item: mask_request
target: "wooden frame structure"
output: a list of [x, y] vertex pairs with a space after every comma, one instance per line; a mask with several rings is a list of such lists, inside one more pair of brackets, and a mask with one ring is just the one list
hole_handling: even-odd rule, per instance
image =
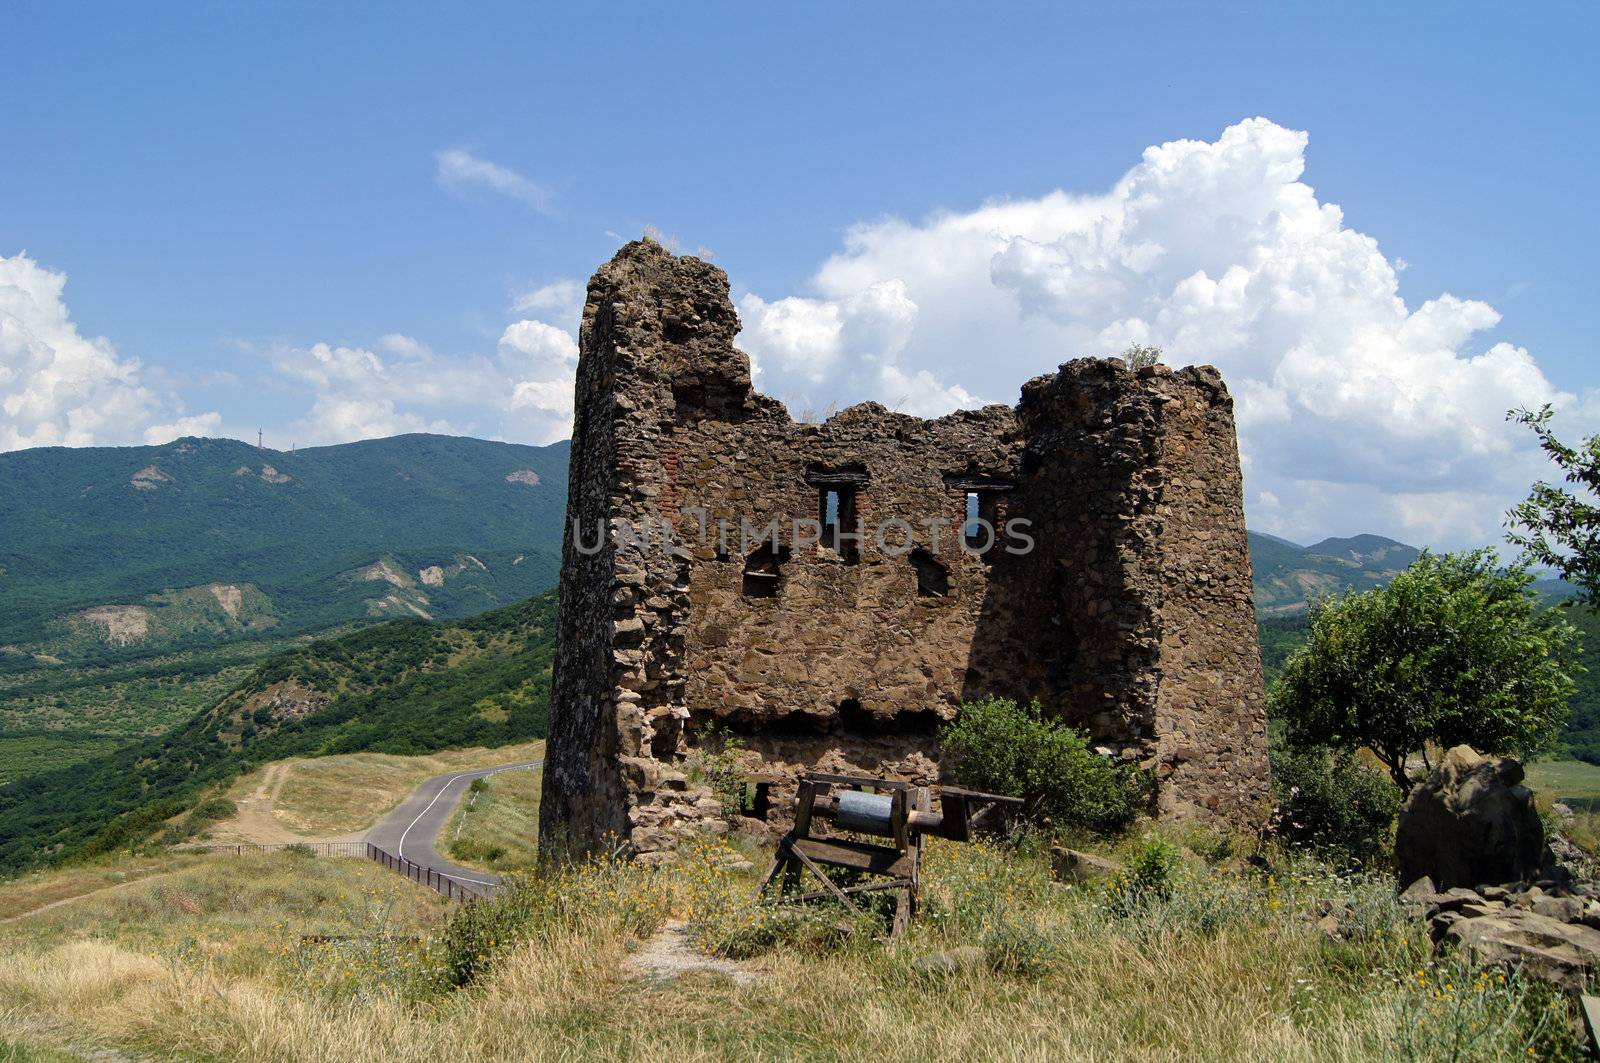
[[[1007, 813], [1021, 807], [1021, 799], [946, 787], [940, 788], [940, 812], [933, 812], [931, 789], [897, 780], [807, 772], [799, 781], [793, 828], [779, 841], [773, 862], [759, 889], [762, 903], [801, 903], [832, 898], [853, 911], [862, 910], [852, 898], [872, 892], [893, 891], [897, 894], [891, 935], [900, 935], [916, 915], [919, 906], [921, 853], [925, 835], [936, 835], [957, 841], [968, 841], [975, 829], [982, 833], [1000, 833]], [[873, 802], [866, 818], [848, 808], [850, 791], [875, 791], [888, 800]], [[826, 867], [846, 868], [878, 879], [842, 887], [826, 874]], [[830, 834], [818, 836], [812, 829], [817, 822], [832, 822], [837, 829], [883, 837], [883, 843]], [[806, 874], [817, 880], [810, 889], [801, 888]]]

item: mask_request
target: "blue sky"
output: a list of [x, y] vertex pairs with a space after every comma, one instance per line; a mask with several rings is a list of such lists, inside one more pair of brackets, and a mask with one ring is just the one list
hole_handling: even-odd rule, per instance
[[[12, 323], [0, 366], [0, 446], [139, 442], [186, 429], [309, 444], [421, 427], [540, 442], [560, 436], [575, 317], [571, 286], [647, 225], [729, 270], [763, 389], [816, 410], [870, 397], [925, 414], [976, 401], [1013, 401], [1023, 380], [1071, 356], [1115, 353], [1125, 341], [1161, 342], [1174, 361], [1215, 360], [1239, 397], [1251, 524], [1302, 539], [1366, 530], [1448, 545], [1494, 540], [1500, 511], [1542, 466], [1494, 411], [1518, 401], [1556, 400], [1570, 432], [1600, 430], [1592, 357], [1597, 93], [1588, 52], [1600, 22], [1589, 5], [1545, 6], [1531, 14], [1481, 5], [1102, 5], [513, 5], [167, 6], [16, 4], [0, 14], [9, 81], [21, 100], [0, 113], [0, 294]], [[1410, 314], [1448, 294], [1440, 313], [1389, 321], [1387, 282]], [[1137, 220], [1119, 181], [1158, 204]], [[1208, 146], [1147, 159], [1145, 150], [1177, 141]], [[1252, 323], [1227, 343], [1230, 313]], [[1306, 236], [1333, 204], [1343, 217]]]

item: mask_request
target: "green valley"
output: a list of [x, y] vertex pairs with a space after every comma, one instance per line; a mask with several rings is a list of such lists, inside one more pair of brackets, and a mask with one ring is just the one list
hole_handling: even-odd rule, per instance
[[517, 602], [553, 587], [558, 577], [568, 444], [534, 447], [455, 437], [411, 435], [289, 452], [263, 450], [235, 440], [190, 438], [152, 447], [33, 449], [0, 456], [0, 785], [72, 764], [177, 727], [243, 680], [265, 659], [317, 637], [392, 619], [458, 619]]
[[462, 621], [399, 620], [289, 649], [261, 662], [240, 682], [172, 730], [0, 787], [0, 872], [127, 845], [147, 836], [202, 795], [258, 764], [287, 757], [369, 751], [408, 754], [471, 746], [496, 746], [545, 735], [556, 596], [551, 592]]

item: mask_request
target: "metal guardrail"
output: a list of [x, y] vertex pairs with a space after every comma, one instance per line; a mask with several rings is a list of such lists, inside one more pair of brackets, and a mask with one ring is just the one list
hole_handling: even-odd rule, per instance
[[391, 853], [371, 843], [364, 843], [366, 857], [389, 869], [394, 870], [458, 903], [471, 903], [491, 896], [497, 887], [485, 884], [470, 883], [417, 864], [405, 858]]
[[176, 851], [194, 851], [238, 855], [286, 852], [301, 852], [316, 856], [363, 857], [367, 855], [363, 847], [366, 843], [359, 841], [342, 842], [241, 843], [214, 843], [178, 846]]
[[321, 857], [352, 857], [369, 859], [441, 894], [458, 903], [468, 903], [489, 897], [497, 890], [497, 886], [466, 881], [418, 864], [406, 858], [391, 853], [369, 842], [351, 841], [345, 842], [261, 843], [206, 844], [182, 846], [181, 851], [216, 853], [228, 855], [298, 852]]

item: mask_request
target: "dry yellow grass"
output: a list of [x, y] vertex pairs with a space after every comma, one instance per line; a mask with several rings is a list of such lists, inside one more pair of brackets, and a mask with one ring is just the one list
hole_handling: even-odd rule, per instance
[[208, 840], [223, 842], [287, 842], [312, 839], [354, 839], [394, 807], [422, 781], [440, 773], [541, 759], [545, 743], [537, 741], [512, 746], [450, 750], [419, 757], [364, 753], [314, 758], [296, 758], [267, 765], [236, 780], [227, 794], [239, 808], [239, 816], [217, 823], [208, 833]]
[[105, 890], [116, 889], [155, 875], [167, 873], [193, 863], [198, 856], [178, 857], [164, 855], [156, 857], [142, 856], [120, 856], [82, 865], [32, 872], [0, 883], [0, 921], [9, 920], [44, 907], [68, 902], [80, 897]]
[[[1037, 859], [960, 851], [929, 860], [929, 915], [901, 942], [856, 937], [830, 949], [780, 944], [748, 963], [761, 979], [750, 987], [707, 975], [657, 981], [632, 979], [621, 961], [637, 943], [603, 909], [630, 876], [572, 881], [578, 919], [550, 924], [520, 944], [500, 948], [488, 974], [466, 989], [416, 996], [358, 975], [347, 980], [300, 981], [272, 940], [328, 924], [329, 894], [360, 862], [319, 861], [315, 883], [283, 877], [264, 864], [228, 864], [227, 882], [274, 876], [247, 896], [229, 899], [215, 867], [181, 882], [186, 905], [153, 889], [138, 905], [115, 899], [93, 917], [86, 907], [52, 933], [0, 941], [19, 961], [0, 966], [0, 1044], [98, 1044], [149, 1057], [245, 1060], [863, 1060], [1389, 1060], [1417, 1046], [1413, 1023], [1427, 1036], [1415, 1058], [1443, 1058], [1449, 1049], [1441, 1022], [1500, 1021], [1506, 993], [1429, 966], [1425, 987], [1410, 986], [1418, 939], [1394, 932], [1392, 890], [1358, 888], [1352, 897], [1369, 908], [1362, 937], [1331, 943], [1300, 913], [1326, 889], [1346, 889], [1323, 877], [1284, 883], [1196, 871], [1196, 894], [1137, 917], [1112, 917], [1096, 892], [1048, 886]], [[1021, 921], [1059, 950], [1047, 969], [1028, 975], [981, 968], [939, 978], [918, 974], [911, 961], [931, 950], [977, 940], [994, 919]], [[664, 872], [675, 890], [725, 889], [731, 926], [743, 919], [750, 880], [689, 870]], [[395, 929], [424, 932], [434, 912], [420, 902], [396, 909]], [[1500, 1035], [1458, 1055], [1462, 1059], [1500, 1058], [1517, 1040]], [[268, 918], [302, 921], [277, 931]]]

